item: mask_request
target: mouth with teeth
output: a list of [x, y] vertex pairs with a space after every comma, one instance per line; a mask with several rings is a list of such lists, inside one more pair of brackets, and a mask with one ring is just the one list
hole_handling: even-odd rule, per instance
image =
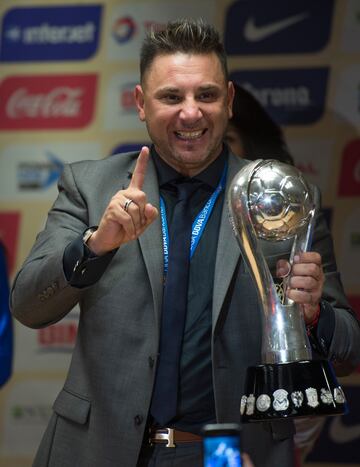
[[182, 131], [175, 131], [175, 135], [180, 139], [186, 141], [192, 140], [196, 140], [200, 138], [204, 135], [207, 130], [205, 128], [204, 130]]

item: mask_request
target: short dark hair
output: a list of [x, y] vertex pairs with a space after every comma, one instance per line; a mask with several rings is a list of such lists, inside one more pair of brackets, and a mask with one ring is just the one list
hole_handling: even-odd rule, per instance
[[179, 20], [168, 22], [164, 30], [152, 29], [144, 39], [140, 54], [140, 76], [142, 83], [146, 72], [150, 67], [156, 56], [171, 54], [178, 52], [200, 54], [209, 54], [214, 52], [219, 59], [224, 75], [226, 82], [228, 79], [228, 72], [225, 51], [218, 32], [213, 26], [205, 22], [201, 19], [179, 19]]

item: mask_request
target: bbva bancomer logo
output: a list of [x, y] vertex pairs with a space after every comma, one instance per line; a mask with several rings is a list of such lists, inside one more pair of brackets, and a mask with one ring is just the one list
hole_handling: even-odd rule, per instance
[[67, 6], [45, 7], [22, 7], [9, 9], [3, 17], [1, 39], [0, 60], [4, 62], [35, 61], [80, 60], [90, 58], [97, 50], [99, 39], [99, 31], [102, 8], [99, 4], [89, 6]]

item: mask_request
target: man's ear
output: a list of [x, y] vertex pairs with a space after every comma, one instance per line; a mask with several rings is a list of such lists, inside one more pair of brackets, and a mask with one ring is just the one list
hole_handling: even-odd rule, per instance
[[233, 102], [235, 94], [235, 91], [233, 83], [230, 80], [228, 83], [228, 98], [227, 96], [228, 101], [228, 103], [227, 101], [228, 107], [229, 119], [232, 118], [233, 114], [232, 105], [233, 107]]
[[144, 100], [144, 95], [143, 90], [141, 85], [136, 85], [134, 92], [136, 105], [138, 110], [139, 119], [142, 121], [145, 121], [145, 117]]

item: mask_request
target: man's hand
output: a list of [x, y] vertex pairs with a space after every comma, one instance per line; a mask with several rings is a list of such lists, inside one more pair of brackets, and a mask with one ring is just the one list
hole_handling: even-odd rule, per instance
[[277, 264], [277, 277], [285, 277], [290, 274], [288, 285], [286, 292], [287, 296], [295, 302], [302, 305], [304, 313], [305, 324], [309, 324], [314, 321], [318, 311], [318, 308], [322, 295], [324, 283], [324, 276], [322, 268], [322, 260], [320, 254], [316, 252], [304, 252], [294, 257], [293, 265], [290, 272], [290, 266], [288, 262], [284, 260], [279, 260]]
[[242, 456], [243, 467], [254, 467], [254, 465], [251, 460], [248, 454], [243, 452], [241, 458]]
[[88, 242], [88, 246], [95, 254], [100, 255], [104, 254], [126, 243], [139, 237], [151, 223], [155, 220], [158, 215], [158, 211], [154, 206], [147, 202], [147, 196], [142, 190], [149, 158], [149, 148], [145, 146], [141, 149], [128, 189], [118, 191], [112, 198], [102, 217], [98, 228], [91, 237]]

